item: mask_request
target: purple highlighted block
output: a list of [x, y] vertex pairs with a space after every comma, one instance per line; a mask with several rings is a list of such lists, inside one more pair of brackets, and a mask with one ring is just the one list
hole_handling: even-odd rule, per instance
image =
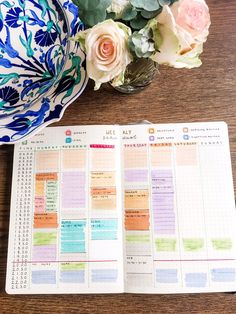
[[63, 173], [62, 176], [62, 208], [83, 208], [86, 206], [85, 181], [86, 181], [85, 176], [85, 172], [77, 172], [73, 173], [67, 172], [69, 173]]
[[128, 182], [147, 182], [148, 180], [148, 170], [126, 170], [125, 173], [125, 181]]
[[85, 172], [79, 171], [81, 172], [64, 172], [62, 175], [62, 184], [73, 184], [80, 187], [84, 187], [85, 185]]
[[172, 170], [153, 170], [151, 173], [151, 175], [152, 179], [167, 178], [173, 178], [173, 174]]
[[57, 257], [57, 250], [56, 245], [47, 245], [43, 246], [33, 246], [32, 259], [32, 261], [37, 262], [37, 261], [41, 262], [46, 261], [44, 262], [51, 261], [56, 261]]
[[175, 234], [175, 224], [174, 201], [174, 191], [173, 178], [173, 174], [172, 170], [153, 170], [151, 174], [152, 178], [152, 202], [154, 223], [154, 227], [155, 233], [160, 235], [167, 234]]
[[152, 197], [153, 207], [154, 209], [158, 208], [167, 207], [171, 209], [175, 208], [174, 207], [174, 198], [172, 194], [168, 195], [164, 194], [154, 194]]

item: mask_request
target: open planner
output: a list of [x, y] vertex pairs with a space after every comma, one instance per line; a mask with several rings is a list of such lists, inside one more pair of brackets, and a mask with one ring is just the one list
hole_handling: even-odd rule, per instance
[[45, 129], [31, 139], [15, 145], [10, 223], [6, 291], [11, 294], [90, 293], [180, 293], [232, 291], [236, 290], [236, 214], [227, 125], [223, 122], [215, 123], [197, 123], [160, 125], [92, 126], [55, 127]]

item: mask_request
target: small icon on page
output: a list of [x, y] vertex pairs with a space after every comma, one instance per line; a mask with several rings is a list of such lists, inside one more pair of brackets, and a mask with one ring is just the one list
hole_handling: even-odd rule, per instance
[[149, 134], [154, 134], [155, 132], [154, 128], [150, 128], [149, 130]]
[[185, 140], [189, 140], [189, 135], [184, 135], [183, 138]]
[[190, 132], [189, 131], [189, 130], [186, 126], [184, 129], [183, 127], [183, 132], [186, 133]]
[[155, 137], [153, 136], [149, 136], [149, 140], [152, 141], [156, 140], [155, 139]]
[[66, 132], [66, 136], [71, 136], [72, 132], [71, 134], [71, 130], [67, 130]]
[[66, 137], [66, 143], [69, 144], [72, 142], [72, 138], [68, 137], [67, 139]]

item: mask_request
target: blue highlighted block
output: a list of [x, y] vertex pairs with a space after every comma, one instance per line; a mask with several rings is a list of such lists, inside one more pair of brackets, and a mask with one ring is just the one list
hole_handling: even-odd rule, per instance
[[95, 230], [102, 230], [100, 231], [106, 230], [104, 231], [111, 230], [116, 230], [118, 226], [118, 223], [117, 219], [110, 219], [104, 220], [92, 219], [91, 222], [91, 227], [92, 231]]
[[117, 233], [116, 229], [115, 231], [110, 230], [112, 231], [92, 231], [92, 240], [117, 240]]
[[84, 241], [85, 239], [85, 232], [81, 231], [76, 231], [78, 232], [67, 232], [61, 233], [61, 240], [64, 241], [73, 241], [71, 240], [80, 241]]
[[42, 270], [38, 271], [32, 271], [32, 284], [56, 284], [56, 271], [52, 270]]
[[236, 269], [234, 268], [215, 268], [217, 269], [212, 269], [211, 272], [212, 281], [217, 282], [232, 282], [236, 281]]
[[77, 220], [79, 221], [62, 221], [61, 224], [61, 253], [84, 253], [85, 251], [85, 235], [86, 221], [82, 220]]
[[66, 242], [62, 242], [61, 245], [61, 253], [84, 253], [85, 251], [85, 241], [68, 241]]
[[61, 228], [63, 232], [66, 231], [76, 231], [82, 229], [84, 229], [86, 226], [86, 221], [82, 220], [77, 220], [79, 221], [62, 221], [61, 224]]
[[178, 283], [178, 279], [177, 274], [178, 273], [177, 269], [157, 269], [156, 272], [156, 281], [159, 283], [167, 283], [169, 284], [174, 283]]
[[72, 270], [68, 270], [66, 271], [61, 271], [60, 276], [60, 281], [64, 283], [84, 283], [85, 281], [85, 272], [84, 270], [80, 271]]
[[118, 273], [117, 269], [93, 269], [92, 272], [92, 282], [97, 283], [110, 283], [115, 282], [117, 281]]
[[185, 282], [187, 287], [191, 287], [200, 288], [206, 287], [207, 283], [207, 273], [187, 273], [185, 276]]

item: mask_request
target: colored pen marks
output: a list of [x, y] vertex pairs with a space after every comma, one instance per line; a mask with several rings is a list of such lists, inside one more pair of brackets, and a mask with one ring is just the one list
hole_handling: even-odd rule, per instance
[[63, 283], [75, 283], [73, 284], [80, 283], [84, 283], [85, 281], [85, 263], [73, 262], [65, 262], [67, 263], [62, 263], [60, 267], [60, 281]]
[[85, 172], [81, 171], [76, 171], [78, 172], [66, 172], [62, 173], [62, 208], [65, 209], [81, 209], [85, 208], [86, 204], [85, 180]]
[[149, 230], [150, 228], [150, 221], [149, 210], [125, 210], [125, 229], [128, 230]]
[[212, 239], [212, 246], [215, 250], [220, 251], [231, 250], [233, 246], [233, 243], [231, 239], [226, 239], [228, 238], [224, 239], [219, 238], [217, 239]]
[[117, 219], [92, 219], [91, 222], [91, 228], [92, 234], [91, 236], [92, 240], [117, 240], [117, 233], [118, 223]]
[[171, 234], [169, 235], [175, 234], [175, 230], [176, 220], [174, 208], [174, 192], [173, 175], [172, 170], [168, 169], [169, 170], [153, 170], [151, 175], [152, 177], [152, 205], [153, 209], [154, 229], [155, 233], [160, 235], [167, 234]]
[[184, 250], [188, 252], [195, 252], [203, 250], [204, 246], [204, 239], [197, 239], [191, 238], [193, 239], [188, 238], [190, 239], [183, 239]]
[[32, 277], [32, 284], [48, 284], [55, 285], [56, 283], [56, 271], [54, 270], [39, 270], [35, 271], [32, 271], [31, 275]]
[[176, 269], [157, 269], [156, 272], [156, 282], [164, 284], [174, 284], [178, 283], [178, 270]]
[[76, 220], [78, 221], [72, 220], [74, 221], [63, 220], [61, 223], [61, 253], [85, 253], [85, 235], [86, 221], [84, 220]]
[[92, 282], [97, 283], [113, 283], [117, 281], [118, 274], [118, 270], [116, 269], [92, 269]]
[[202, 288], [206, 287], [207, 283], [207, 275], [206, 273], [202, 273], [198, 272], [200, 273], [189, 273], [185, 274], [185, 281], [186, 287], [193, 288]]
[[177, 242], [176, 239], [160, 238], [155, 240], [156, 251], [163, 252], [175, 252], [176, 250], [176, 246]]
[[211, 278], [213, 282], [235, 282], [236, 280], [236, 269], [234, 268], [215, 268], [211, 270]]
[[56, 261], [57, 257], [57, 232], [52, 232], [40, 231], [42, 232], [35, 231], [33, 235], [33, 241], [32, 256], [32, 260], [36, 262], [41, 261], [45, 261], [43, 262], [50, 261]]

